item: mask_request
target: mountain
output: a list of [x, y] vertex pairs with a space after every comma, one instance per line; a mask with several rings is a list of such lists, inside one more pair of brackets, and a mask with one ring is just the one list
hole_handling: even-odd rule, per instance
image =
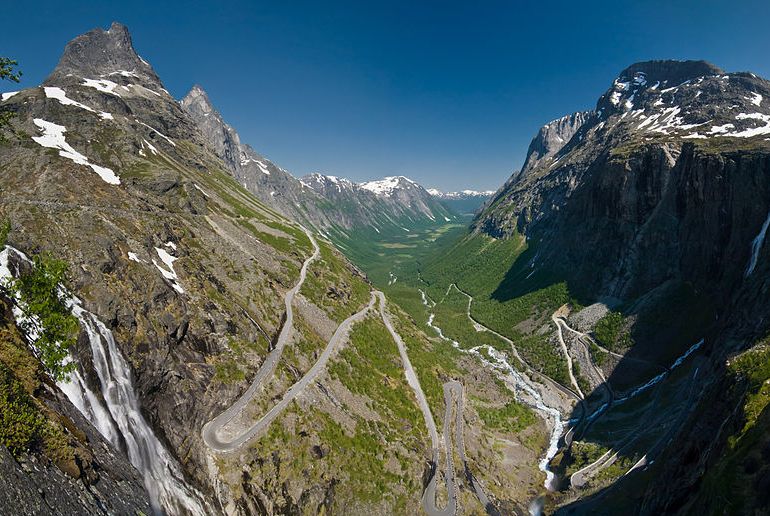
[[[297, 283], [303, 262], [314, 252], [310, 239], [300, 227], [254, 197], [235, 181], [226, 163], [214, 154], [197, 125], [173, 98], [164, 93], [153, 71], [136, 56], [124, 27], [114, 24], [108, 31], [94, 30], [68, 44], [61, 63], [41, 87], [23, 90], [1, 104], [14, 113], [13, 132], [5, 131], [0, 156], [3, 173], [0, 212], [13, 222], [8, 244], [30, 255], [49, 252], [69, 265], [68, 287], [82, 300], [81, 335], [73, 354], [83, 381], [61, 385], [116, 450], [125, 450], [153, 498], [153, 504], [171, 513], [216, 514], [228, 503], [247, 507], [256, 500], [255, 489], [270, 497], [270, 511], [280, 513], [300, 500], [278, 494], [284, 484], [280, 477], [268, 488], [271, 472], [254, 473], [255, 481], [242, 477], [243, 466], [258, 468], [249, 452], [233, 453], [212, 463], [199, 429], [246, 390], [283, 323], [285, 294]], [[325, 339], [329, 327], [369, 302], [369, 288], [353, 267], [326, 242], [320, 242], [324, 259], [309, 269], [314, 282], [304, 287], [296, 339], [316, 343]], [[328, 489], [348, 493], [333, 486], [348, 476], [348, 461], [317, 461], [315, 466], [327, 479], [291, 484], [315, 504], [323, 504]], [[296, 351], [267, 390], [280, 392], [311, 359], [315, 346]], [[313, 440], [336, 425], [320, 403], [295, 426]], [[421, 475], [424, 450], [416, 432], [403, 452], [416, 478]], [[387, 400], [371, 413], [387, 428], [396, 424]], [[265, 449], [290, 450], [275, 436], [261, 440]], [[372, 448], [372, 453], [387, 453], [401, 445], [392, 440]], [[345, 398], [342, 383], [326, 389], [330, 396]], [[109, 455], [96, 448], [97, 461], [104, 464]], [[351, 409], [344, 417], [351, 423], [361, 418]], [[375, 369], [356, 369], [363, 375], [381, 374]], [[374, 404], [362, 390], [361, 402]], [[402, 397], [401, 383], [392, 387]], [[270, 464], [283, 464], [276, 454]], [[330, 442], [325, 453], [339, 448]]]
[[[154, 69], [137, 55], [125, 26], [117, 24], [83, 34], [68, 44], [59, 64], [43, 85], [2, 97], [0, 111], [13, 114], [10, 127], [0, 128], [0, 232], [4, 241], [6, 218], [11, 226], [0, 253], [0, 367], [3, 384], [0, 415], [13, 421], [19, 409], [40, 428], [21, 444], [7, 440], [15, 424], [0, 428], [1, 508], [22, 513], [55, 513], [279, 514], [297, 513], [414, 514], [434, 502], [438, 468], [451, 473], [452, 463], [440, 458], [437, 427], [467, 392], [466, 419], [454, 432], [465, 435], [463, 463], [499, 506], [520, 512], [544, 480], [537, 464], [545, 446], [546, 423], [516, 401], [515, 394], [477, 354], [447, 344], [372, 287], [369, 282], [323, 235], [361, 226], [370, 234], [386, 230], [414, 243], [408, 224], [438, 235], [450, 214], [418, 184], [401, 177], [360, 185], [321, 175], [298, 180], [243, 145], [198, 89], [180, 103], [167, 94]], [[62, 360], [75, 366], [67, 381], [54, 382], [39, 359], [41, 330], [67, 330], [74, 317], [76, 341]], [[54, 257], [67, 271], [64, 282], [53, 284], [43, 264]], [[36, 287], [17, 296], [7, 285], [18, 276]], [[370, 252], [414, 247], [364, 240]], [[448, 478], [438, 497], [453, 495], [458, 479]], [[292, 211], [288, 200], [278, 204], [279, 193], [306, 206]], [[509, 463], [517, 464], [520, 472], [510, 476]], [[460, 390], [451, 379], [464, 379]]]
[[461, 214], [473, 214], [483, 206], [495, 192], [493, 191], [486, 191], [464, 190], [457, 192], [443, 192], [435, 188], [427, 190], [431, 195], [439, 200], [448, 210]]
[[[611, 427], [600, 419], [590, 428], [576, 430], [577, 437], [552, 464], [568, 470], [587, 449], [614, 450], [640, 473], [612, 481], [595, 479], [567, 490], [561, 503], [586, 495], [589, 499], [566, 506], [563, 513], [632, 510], [646, 514], [694, 511], [734, 501], [749, 512], [766, 506], [758, 490], [767, 467], [748, 467], [755, 454], [747, 440], [753, 425], [767, 425], [767, 398], [757, 386], [769, 376], [752, 357], [763, 356], [762, 338], [769, 332], [766, 283], [770, 268], [765, 240], [770, 203], [770, 82], [751, 73], [727, 73], [704, 61], [651, 61], [634, 64], [620, 73], [591, 112], [574, 114], [545, 125], [533, 140], [522, 172], [511, 178], [473, 222], [474, 235], [520, 243], [527, 250], [509, 254], [507, 272], [494, 297], [506, 301], [559, 285], [577, 301], [561, 315], [621, 354], [618, 362], [602, 371], [616, 391], [628, 390], [629, 379], [655, 376], [642, 370], [644, 362], [668, 365], [668, 371], [681, 366], [681, 373], [652, 381], [660, 401], [640, 401], [636, 415], [619, 406], [610, 412], [615, 425], [637, 430], [623, 441], [606, 433]], [[721, 502], [714, 499], [715, 477], [702, 476], [711, 468], [728, 468], [722, 454], [729, 454], [731, 471], [744, 471], [741, 478], [756, 487], [736, 490], [719, 487]], [[585, 378], [583, 385], [598, 400], [604, 395], [600, 378], [591, 380], [591, 363], [570, 349]], [[677, 400], [688, 400], [684, 413]]]
[[360, 184], [329, 175], [311, 174], [299, 179], [242, 143], [236, 131], [224, 121], [200, 86], [194, 86], [181, 102], [181, 106], [197, 124], [213, 152], [225, 162], [236, 180], [263, 202], [284, 214], [309, 226], [341, 235], [352, 229], [372, 228], [379, 231], [441, 221], [450, 216], [444, 207], [434, 201], [426, 191], [412, 180], [401, 176]]

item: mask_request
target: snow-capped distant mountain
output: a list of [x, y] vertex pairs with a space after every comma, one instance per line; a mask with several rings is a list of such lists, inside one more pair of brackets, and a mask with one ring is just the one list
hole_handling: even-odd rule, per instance
[[372, 192], [378, 195], [391, 196], [397, 191], [400, 190], [416, 188], [423, 188], [412, 180], [404, 176], [390, 176], [382, 179], [368, 182], [360, 183], [360, 187], [364, 189]]
[[453, 212], [461, 214], [472, 214], [479, 210], [495, 192], [494, 190], [483, 191], [479, 191], [468, 189], [460, 191], [450, 192], [444, 192], [434, 188], [426, 190], [434, 197], [438, 199], [446, 207]]

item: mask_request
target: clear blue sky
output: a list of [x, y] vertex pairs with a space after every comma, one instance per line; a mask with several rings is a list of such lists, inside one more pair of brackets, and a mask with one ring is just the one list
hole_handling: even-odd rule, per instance
[[748, 70], [770, 78], [770, 1], [693, 0], [504, 2], [399, 1], [375, 2], [364, 1], [178, 2], [54, 2], [38, 0], [32, 3], [5, 1], [1, 13], [6, 22], [0, 32], [0, 53], [20, 60], [26, 87], [38, 85], [54, 67], [67, 40], [94, 27], [107, 28], [114, 19], [129, 26], [137, 51], [154, 66], [169, 91], [179, 99], [195, 83], [200, 83], [243, 140], [297, 175], [318, 171], [363, 180], [394, 174], [405, 174], [427, 185], [447, 189], [472, 188], [495, 189], [522, 163], [528, 142], [541, 124], [570, 112], [591, 107], [621, 69], [636, 61], [661, 58], [706, 59], [729, 71]]

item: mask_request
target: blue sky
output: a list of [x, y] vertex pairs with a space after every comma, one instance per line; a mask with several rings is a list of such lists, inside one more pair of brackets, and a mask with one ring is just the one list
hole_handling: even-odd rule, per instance
[[242, 140], [297, 175], [318, 171], [363, 180], [397, 174], [408, 175], [429, 187], [495, 189], [522, 163], [529, 141], [541, 124], [573, 111], [591, 108], [619, 71], [635, 61], [666, 58], [706, 59], [729, 71], [749, 70], [770, 78], [770, 1], [692, 1], [470, 2], [433, 1], [343, 2], [148, 2], [40, 2], [4, 2], [2, 17], [13, 20], [0, 31], [0, 53], [20, 60], [25, 88], [39, 84], [55, 65], [67, 40], [94, 27], [107, 28], [114, 19], [129, 26], [137, 51], [152, 64], [171, 93], [179, 99], [196, 82], [203, 86], [227, 121], [240, 132]]

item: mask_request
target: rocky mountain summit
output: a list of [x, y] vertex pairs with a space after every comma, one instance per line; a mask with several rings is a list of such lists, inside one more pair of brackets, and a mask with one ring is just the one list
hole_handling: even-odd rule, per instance
[[163, 88], [160, 80], [150, 65], [135, 52], [128, 29], [122, 24], [114, 22], [108, 30], [98, 28], [80, 36], [68, 43], [56, 67], [43, 84], [55, 84], [70, 76], [91, 79], [93, 88], [99, 86], [98, 81], [104, 79], [103, 88], [110, 88], [115, 79], [132, 79], [134, 83], [128, 83], [129, 86], [148, 88], [157, 93], [168, 94]]

